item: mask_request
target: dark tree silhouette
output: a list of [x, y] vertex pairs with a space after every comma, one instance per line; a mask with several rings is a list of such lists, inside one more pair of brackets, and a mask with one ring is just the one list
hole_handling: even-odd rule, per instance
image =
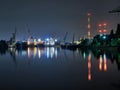
[[117, 36], [120, 36], [120, 24], [117, 24], [117, 28], [116, 33]]

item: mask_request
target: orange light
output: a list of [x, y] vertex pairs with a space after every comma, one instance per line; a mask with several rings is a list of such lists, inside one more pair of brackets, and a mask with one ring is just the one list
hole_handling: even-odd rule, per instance
[[90, 29], [90, 24], [88, 24], [88, 28]]
[[101, 72], [102, 68], [102, 56], [100, 54], [99, 63], [99, 69]]
[[88, 68], [91, 68], [91, 64], [92, 63], [88, 62]]
[[88, 77], [89, 82], [91, 79], [91, 74], [89, 72]]
[[104, 67], [104, 71], [107, 71], [107, 64], [105, 62]]
[[90, 16], [91, 14], [92, 13], [87, 13], [87, 16]]
[[99, 30], [99, 33], [103, 32], [101, 31], [103, 30]]
[[104, 23], [103, 26], [106, 26], [108, 24]]
[[107, 32], [106, 28], [105, 30], [104, 28], [103, 32]]
[[103, 25], [101, 24], [97, 25], [100, 27]]

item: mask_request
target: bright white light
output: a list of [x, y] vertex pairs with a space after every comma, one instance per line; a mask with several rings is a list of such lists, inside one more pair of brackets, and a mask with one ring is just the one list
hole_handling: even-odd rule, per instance
[[46, 41], [49, 41], [49, 38], [47, 38]]
[[38, 42], [41, 42], [41, 39], [39, 37]]
[[103, 36], [103, 39], [106, 39], [106, 36]]
[[55, 39], [55, 43], [56, 42], [59, 40]]

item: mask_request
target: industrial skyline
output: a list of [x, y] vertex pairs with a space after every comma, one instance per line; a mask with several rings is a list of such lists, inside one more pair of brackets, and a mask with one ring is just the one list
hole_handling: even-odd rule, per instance
[[112, 29], [116, 30], [117, 22], [118, 24], [120, 20], [118, 15], [117, 14], [113, 14], [107, 13], [111, 10], [119, 6], [120, 5], [120, 1], [118, 0], [98, 0], [100, 1], [92, 0], [89, 1], [83, 0], [38, 0], [3, 0], [5, 1], [0, 1], [0, 13], [1, 11], [0, 18], [0, 31], [1, 31], [0, 35], [0, 39], [5, 39], [9, 40], [9, 39], [14, 31], [16, 26], [17, 30], [17, 39], [26, 39], [28, 35], [27, 34], [28, 29], [29, 29], [32, 35], [32, 36], [37, 38], [39, 37], [44, 38], [52, 36], [52, 37], [56, 37], [62, 40], [63, 40], [65, 33], [68, 32], [67, 40], [69, 41], [71, 40], [72, 42], [73, 32], [75, 35], [75, 39], [77, 39], [80, 37], [82, 37], [87, 36], [88, 30], [87, 26], [88, 24], [88, 20], [87, 13], [90, 12], [91, 14], [91, 23], [90, 21], [91, 29], [91, 36], [93, 36], [98, 33], [98, 24], [101, 23], [107, 23], [107, 27], [108, 31], [107, 34]]

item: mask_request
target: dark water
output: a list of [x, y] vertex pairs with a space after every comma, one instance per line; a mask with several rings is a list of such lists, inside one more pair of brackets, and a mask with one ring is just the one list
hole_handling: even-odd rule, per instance
[[114, 50], [110, 52], [106, 52], [98, 50], [90, 51], [92, 50], [82, 50], [78, 49], [74, 51], [70, 50], [63, 50], [65, 49], [50, 47], [52, 48], [29, 48], [26, 50], [20, 50], [10, 49], [6, 51], [1, 51], [0, 54], [0, 90], [8, 89], [9, 90], [77, 90], [94, 89], [98, 90], [99, 89], [120, 90], [120, 55], [119, 51]]

